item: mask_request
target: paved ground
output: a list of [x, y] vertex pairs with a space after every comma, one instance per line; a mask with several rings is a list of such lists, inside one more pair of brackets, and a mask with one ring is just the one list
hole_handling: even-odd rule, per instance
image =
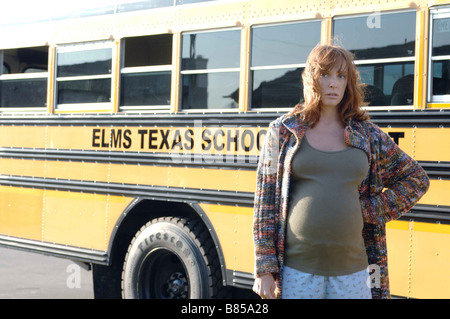
[[76, 264], [69, 260], [11, 249], [0, 247], [0, 299], [93, 299], [92, 282], [92, 272], [82, 268]]

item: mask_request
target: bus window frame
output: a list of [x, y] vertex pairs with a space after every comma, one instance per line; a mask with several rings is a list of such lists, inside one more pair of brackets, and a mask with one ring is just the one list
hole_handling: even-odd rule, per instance
[[[304, 69], [306, 65], [306, 61], [302, 63], [286, 64], [269, 65], [259, 66], [253, 66], [251, 60], [253, 49], [253, 30], [256, 28], [263, 28], [280, 26], [292, 24], [301, 24], [315, 22], [319, 22], [319, 33], [321, 32], [323, 20], [319, 19], [307, 19], [303, 20], [285, 21], [271, 23], [255, 24], [250, 26], [251, 33], [251, 37], [249, 45], [250, 62], [248, 68], [249, 66], [248, 93], [248, 110], [258, 112], [280, 112], [289, 111], [296, 105], [294, 104], [290, 107], [252, 107], [253, 83], [252, 71], [276, 70], [299, 69]], [[321, 41], [321, 37], [319, 34], [319, 40], [318, 45]], [[298, 104], [300, 101], [297, 101]]]
[[[334, 22], [337, 20], [349, 19], [353, 18], [370, 17], [373, 13], [377, 12], [382, 15], [391, 14], [412, 13], [416, 14], [414, 30], [415, 34], [415, 42], [417, 42], [417, 36], [416, 32], [417, 26], [417, 9], [400, 9], [396, 10], [391, 10], [375, 11], [371, 13], [363, 13], [346, 15], [332, 16], [332, 39], [335, 39], [335, 29]], [[416, 59], [418, 52], [415, 52], [414, 56], [406, 57], [385, 58], [365, 59], [355, 59], [354, 63], [358, 66], [370, 65], [388, 63], [414, 62], [414, 81], [416, 81], [415, 66], [417, 62]], [[363, 106], [362, 109], [370, 111], [383, 110], [411, 110], [415, 109], [417, 102], [413, 93], [413, 101], [411, 105], [392, 105], [370, 106]], [[414, 90], [414, 83], [413, 88]]]
[[[2, 69], [0, 71], [0, 80], [15, 80], [38, 79], [45, 79], [47, 82], [47, 87], [46, 91], [48, 92], [48, 81], [50, 73], [49, 71], [50, 65], [47, 66], [47, 70], [32, 72], [26, 72], [27, 69], [33, 68], [33, 66], [29, 67], [22, 72], [18, 73], [11, 73], [11, 69], [9, 65], [5, 64], [4, 59], [4, 50], [0, 50], [0, 64], [2, 65]], [[0, 107], [0, 114], [11, 113], [47, 113], [47, 105], [48, 101], [45, 99], [45, 106], [39, 107]], [[3, 66], [8, 70], [8, 73], [3, 74]], [[50, 47], [46, 46], [48, 50], [48, 55], [49, 53], [49, 48]], [[22, 47], [25, 49], [28, 47]]]
[[[123, 88], [122, 83], [122, 74], [129, 74], [153, 73], [170, 71], [170, 75], [172, 79], [175, 68], [173, 64], [160, 64], [126, 67], [125, 64], [126, 39], [130, 37], [126, 37], [121, 39], [119, 75], [119, 79], [118, 106], [119, 112], [134, 113], [134, 112], [143, 113], [149, 112], [153, 113], [158, 112], [163, 113], [167, 113], [171, 112], [173, 103], [172, 99], [172, 92], [174, 89], [171, 79], [170, 88], [170, 103], [166, 105], [121, 105], [120, 101]], [[173, 46], [174, 34], [169, 33], [171, 36], [171, 43], [172, 47], [170, 53], [172, 56], [171, 60], [173, 63], [173, 55], [175, 54]], [[141, 37], [152, 36], [150, 35], [145, 35]], [[138, 36], [132, 38], [138, 38]]]
[[[55, 53], [54, 78], [54, 113], [63, 113], [67, 112], [71, 113], [82, 112], [114, 112], [117, 101], [115, 86], [117, 82], [116, 73], [117, 64], [116, 62], [118, 58], [117, 53], [117, 42], [110, 40], [105, 40], [103, 41], [81, 42], [57, 45]], [[111, 72], [106, 75], [95, 75], [81, 76], [61, 77], [57, 77], [58, 69], [58, 57], [59, 53], [93, 50], [107, 48], [111, 49]], [[110, 102], [72, 103], [66, 103], [58, 104], [58, 82], [80, 79], [111, 79], [110, 96]]]
[[[246, 64], [242, 60], [242, 50], [244, 49], [242, 45], [242, 37], [244, 37], [244, 28], [240, 27], [232, 26], [230, 27], [222, 27], [209, 29], [187, 30], [180, 32], [179, 64], [180, 66], [178, 77], [179, 76], [178, 98], [179, 104], [177, 108], [179, 113], [237, 113], [241, 112], [241, 108], [244, 101], [239, 100], [237, 108], [199, 108], [193, 109], [187, 108], [183, 108], [182, 100], [183, 90], [183, 80], [182, 82], [183, 75], [198, 74], [227, 73], [236, 72], [239, 78], [238, 85], [238, 89], [241, 90], [242, 88], [241, 78], [242, 66]], [[207, 69], [187, 70], [183, 70], [181, 66], [183, 57], [182, 55], [183, 43], [183, 35], [211, 33], [225, 31], [234, 31], [239, 31], [240, 35], [240, 41], [239, 45], [240, 49], [239, 60], [239, 67], [229, 68], [215, 68]], [[193, 4], [185, 4], [189, 6]]]
[[[156, 66], [129, 67], [122, 67], [120, 71], [120, 75], [127, 74], [134, 74], [153, 73], [170, 71], [172, 76], [173, 69], [174, 69], [172, 65], [158, 65]], [[165, 105], [120, 105], [119, 101], [119, 111], [129, 112], [138, 111], [138, 112], [147, 111], [154, 112], [152, 111], [170, 112], [171, 107], [172, 103]], [[120, 94], [123, 88], [120, 84]], [[171, 90], [173, 89], [171, 84]], [[122, 78], [120, 81], [122, 82]]]
[[429, 107], [450, 107], [450, 94], [440, 95], [433, 95], [433, 61], [448, 60], [450, 61], [450, 55], [433, 56], [433, 30], [434, 20], [437, 19], [450, 18], [450, 6], [445, 6], [443, 7], [438, 7], [430, 9], [429, 29], [429, 33], [428, 37], [429, 41], [428, 46], [428, 50], [429, 54], [428, 59], [428, 71], [429, 69], [427, 80], [427, 102]]

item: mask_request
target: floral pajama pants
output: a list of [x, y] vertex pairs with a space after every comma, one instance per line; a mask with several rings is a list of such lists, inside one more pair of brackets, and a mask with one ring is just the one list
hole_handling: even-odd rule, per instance
[[367, 270], [363, 270], [349, 275], [339, 276], [322, 276], [305, 273], [289, 267], [284, 266], [282, 286], [282, 299], [372, 299], [371, 290], [368, 281], [369, 274]]

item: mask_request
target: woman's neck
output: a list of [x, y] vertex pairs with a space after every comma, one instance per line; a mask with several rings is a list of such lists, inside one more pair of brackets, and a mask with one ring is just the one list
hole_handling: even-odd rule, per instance
[[338, 112], [336, 107], [331, 108], [323, 107], [321, 111], [320, 117], [316, 125], [325, 125], [327, 126], [332, 125], [336, 125], [343, 126]]

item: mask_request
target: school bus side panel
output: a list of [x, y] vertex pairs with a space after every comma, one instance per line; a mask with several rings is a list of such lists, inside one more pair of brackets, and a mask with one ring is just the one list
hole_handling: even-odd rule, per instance
[[1, 185], [0, 188], [0, 234], [17, 237], [22, 237], [37, 240], [41, 240], [42, 226], [43, 198], [44, 190], [40, 189], [33, 189], [18, 187], [5, 186]]

